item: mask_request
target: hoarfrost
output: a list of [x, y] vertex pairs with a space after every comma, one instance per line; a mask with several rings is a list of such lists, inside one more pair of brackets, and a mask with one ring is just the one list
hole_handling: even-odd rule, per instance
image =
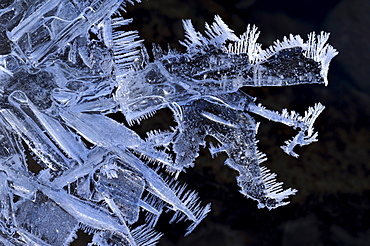
[[[240, 173], [237, 179], [242, 194], [257, 201], [258, 207], [271, 209], [287, 204], [286, 198], [295, 193], [295, 189], [282, 190], [282, 183], [276, 181], [276, 175], [260, 164], [267, 158], [256, 149], [258, 124], [251, 115], [256, 114], [297, 129], [298, 133], [281, 148], [288, 154], [297, 157], [293, 147], [306, 145], [318, 140], [312, 124], [325, 107], [318, 102], [302, 116], [293, 111], [275, 112], [255, 103], [255, 99], [238, 89], [247, 86], [282, 86], [312, 83], [327, 84], [327, 73], [330, 60], [337, 54], [336, 50], [326, 43], [329, 34], [323, 32], [318, 35], [311, 33], [306, 42], [299, 36], [291, 35], [263, 50], [257, 40], [259, 33], [255, 26], [248, 26], [246, 32], [238, 38], [217, 15], [214, 23], [206, 26], [206, 35], [197, 32], [189, 20], [183, 21], [186, 37], [182, 43], [187, 49], [185, 54], [169, 49], [166, 53], [154, 45], [153, 52], [155, 59], [151, 61], [136, 32], [122, 31], [121, 27], [131, 22], [121, 17], [119, 10], [132, 1], [116, 0], [40, 0], [36, 1], [10, 1], [0, 6], [1, 27], [7, 34], [2, 42], [11, 44], [2, 46], [0, 58], [0, 139], [0, 242], [7, 245], [68, 245], [75, 240], [77, 229], [93, 234], [91, 245], [155, 245], [161, 235], [153, 229], [162, 211], [175, 211], [171, 222], [186, 220], [191, 222], [186, 234], [190, 233], [210, 211], [210, 205], [201, 203], [196, 192], [175, 180], [187, 168], [192, 167], [201, 145], [205, 146], [205, 136], [213, 136], [218, 142], [217, 146], [209, 145], [212, 156], [225, 151], [229, 158], [224, 163]], [[130, 125], [149, 117], [160, 108], [170, 108], [177, 124], [169, 131], [152, 130], [143, 141], [135, 131], [107, 117], [109, 113], [122, 112]], [[31, 170], [29, 157], [37, 160], [39, 171]], [[145, 223], [137, 226], [140, 213], [145, 213]]]

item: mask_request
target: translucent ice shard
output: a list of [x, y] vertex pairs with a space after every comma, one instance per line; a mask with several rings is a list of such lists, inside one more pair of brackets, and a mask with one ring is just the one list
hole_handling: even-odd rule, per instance
[[32, 5], [33, 11], [28, 10], [25, 14], [22, 21], [14, 28], [9, 32], [9, 39], [14, 43], [18, 54], [33, 65], [36, 66], [45, 61], [45, 59], [72, 40], [80, 35], [85, 35], [92, 25], [96, 24], [103, 19], [110, 16], [117, 8], [117, 6], [122, 5], [123, 0], [117, 0], [105, 1], [101, 0], [93, 1], [80, 1], [58, 0], [49, 0], [42, 3]]
[[[242, 194], [257, 201], [259, 207], [275, 208], [287, 204], [286, 198], [297, 191], [293, 189], [282, 190], [282, 186], [262, 163], [266, 159], [264, 154], [258, 151], [256, 136], [258, 124], [251, 115], [256, 114], [297, 129], [298, 133], [281, 148], [288, 154], [297, 157], [293, 147], [310, 144], [318, 139], [312, 124], [325, 107], [318, 103], [302, 115], [284, 110], [280, 113], [255, 104], [255, 99], [239, 90], [243, 86], [280, 86], [310, 83], [327, 84], [327, 72], [330, 61], [338, 52], [326, 43], [329, 34], [310, 34], [307, 42], [298, 36], [291, 36], [265, 50], [257, 43], [258, 33], [257, 28], [249, 26], [244, 34], [237, 37], [217, 15], [214, 23], [206, 26], [206, 36], [197, 32], [189, 20], [184, 21], [186, 40], [181, 43], [187, 48], [186, 54], [171, 50], [164, 52], [158, 47], [153, 48], [154, 60], [152, 63], [136, 32], [121, 29], [131, 21], [123, 19], [118, 10], [133, 1], [117, 0], [43, 0], [27, 1], [19, 0], [0, 3], [0, 26], [6, 35], [0, 34], [0, 67], [0, 245], [68, 245], [76, 239], [78, 229], [93, 235], [89, 245], [155, 245], [161, 234], [153, 230], [162, 212], [173, 212], [170, 222], [189, 221], [188, 234], [204, 219], [211, 205], [202, 203], [196, 193], [177, 181], [178, 175], [193, 165], [201, 145], [205, 145], [205, 137], [209, 135], [218, 141], [217, 145], [210, 145], [211, 155], [224, 151], [228, 156], [225, 164], [239, 172], [237, 179]], [[107, 116], [111, 113], [123, 112], [129, 125], [151, 116], [155, 111], [166, 107], [172, 110], [177, 125], [168, 131], [152, 130], [144, 140], [133, 130]], [[145, 219], [139, 220], [141, 213]]]

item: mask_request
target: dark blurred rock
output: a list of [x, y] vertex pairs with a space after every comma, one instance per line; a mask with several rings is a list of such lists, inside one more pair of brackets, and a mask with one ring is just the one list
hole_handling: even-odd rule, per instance
[[319, 220], [313, 215], [308, 215], [310, 216], [303, 217], [293, 221], [289, 221], [285, 223], [283, 227], [284, 227], [282, 243], [283, 246], [294, 246], [298, 245], [303, 246], [314, 246], [319, 245], [321, 233], [319, 228], [320, 224]]
[[339, 55], [336, 59], [342, 66], [342, 67], [354, 80], [355, 86], [363, 90], [370, 91], [370, 74], [369, 70], [370, 58], [370, 47], [369, 43], [370, 37], [370, 0], [344, 0], [328, 15], [326, 27], [331, 33], [331, 43], [340, 51]]

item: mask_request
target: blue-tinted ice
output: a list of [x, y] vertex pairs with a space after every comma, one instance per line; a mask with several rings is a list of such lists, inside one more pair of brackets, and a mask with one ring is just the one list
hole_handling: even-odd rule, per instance
[[[162, 212], [174, 211], [172, 222], [186, 220], [191, 221], [187, 234], [191, 232], [209, 212], [210, 205], [201, 203], [196, 192], [175, 181], [179, 174], [194, 164], [200, 145], [205, 145], [205, 136], [213, 136], [218, 142], [217, 146], [209, 144], [211, 155], [225, 151], [229, 158], [224, 163], [240, 173], [237, 179], [242, 194], [257, 201], [259, 208], [266, 207], [270, 209], [287, 204], [286, 198], [295, 193], [295, 189], [282, 190], [282, 183], [277, 182], [274, 174], [261, 164], [266, 156], [256, 149], [258, 124], [251, 115], [256, 114], [297, 129], [298, 133], [281, 148], [288, 154], [297, 157], [293, 147], [310, 144], [318, 139], [312, 124], [324, 108], [319, 102], [302, 115], [284, 110], [280, 113], [255, 104], [256, 100], [238, 89], [247, 86], [282, 86], [312, 83], [327, 84], [328, 65], [338, 52], [327, 43], [328, 33], [310, 34], [307, 41], [292, 35], [264, 50], [256, 41], [259, 33], [255, 26], [249, 26], [243, 35], [237, 37], [217, 15], [213, 24], [207, 25], [205, 36], [196, 31], [189, 20], [183, 21], [187, 39], [181, 43], [187, 48], [186, 54], [171, 50], [164, 52], [158, 47], [153, 47], [154, 61], [151, 61], [136, 32], [122, 31], [120, 27], [129, 24], [130, 20], [122, 19], [119, 10], [132, 1], [116, 0], [57, 0], [9, 1], [0, 4], [0, 28], [1, 33], [0, 66], [0, 245], [68, 245], [75, 240], [78, 229], [94, 234], [90, 245], [155, 245], [161, 235], [153, 229]], [[122, 112], [130, 125], [149, 117], [161, 108], [170, 108], [177, 124], [169, 131], [151, 130], [144, 141], [135, 131], [108, 117], [109, 113]], [[37, 171], [30, 169], [30, 158], [35, 159], [40, 167]], [[145, 223], [137, 226], [140, 213], [145, 215]]]

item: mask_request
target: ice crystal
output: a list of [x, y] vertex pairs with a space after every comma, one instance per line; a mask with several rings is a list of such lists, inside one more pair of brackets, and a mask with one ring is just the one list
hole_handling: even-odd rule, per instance
[[[217, 15], [214, 23], [206, 26], [206, 35], [196, 32], [189, 19], [183, 22], [187, 38], [181, 43], [188, 49], [184, 54], [171, 50], [164, 52], [158, 46], [153, 47], [154, 61], [151, 61], [136, 32], [121, 29], [131, 21], [121, 17], [120, 13], [130, 1], [118, 0], [45, 0], [25, 1], [19, 0], [0, 3], [1, 36], [0, 56], [0, 161], [0, 245], [68, 245], [76, 239], [76, 230], [83, 230], [93, 235], [90, 245], [155, 245], [161, 235], [153, 229], [162, 212], [175, 211], [171, 222], [186, 220], [192, 221], [186, 235], [197, 226], [210, 210], [210, 206], [201, 203], [196, 192], [188, 189], [176, 180], [180, 173], [193, 165], [201, 145], [205, 146], [205, 136], [213, 136], [218, 142], [217, 146], [209, 144], [212, 156], [224, 151], [229, 157], [224, 163], [240, 173], [237, 179], [242, 194], [257, 201], [259, 208], [266, 207], [270, 209], [287, 204], [286, 198], [295, 193], [295, 189], [282, 190], [282, 183], [277, 182], [274, 174], [260, 164], [267, 158], [257, 150], [256, 139], [258, 124], [249, 113], [256, 114], [297, 129], [298, 133], [281, 148], [288, 154], [297, 157], [293, 147], [310, 144], [318, 139], [312, 124], [324, 108], [319, 102], [302, 115], [284, 110], [280, 113], [255, 104], [255, 99], [238, 89], [248, 86], [283, 86], [310, 83], [327, 84], [327, 73], [330, 60], [337, 54], [336, 50], [326, 43], [329, 34], [323, 32], [318, 35], [311, 33], [306, 42], [299, 36], [291, 36], [275, 43], [264, 51], [256, 41], [259, 34], [256, 27], [248, 26], [247, 31], [238, 38]], [[144, 140], [132, 129], [108, 117], [109, 113], [122, 112], [130, 125], [149, 117], [160, 108], [170, 108], [177, 124], [169, 131], [152, 130]], [[145, 224], [137, 225], [140, 213], [145, 213]], [[37, 161], [40, 170], [31, 167], [32, 159]]]

